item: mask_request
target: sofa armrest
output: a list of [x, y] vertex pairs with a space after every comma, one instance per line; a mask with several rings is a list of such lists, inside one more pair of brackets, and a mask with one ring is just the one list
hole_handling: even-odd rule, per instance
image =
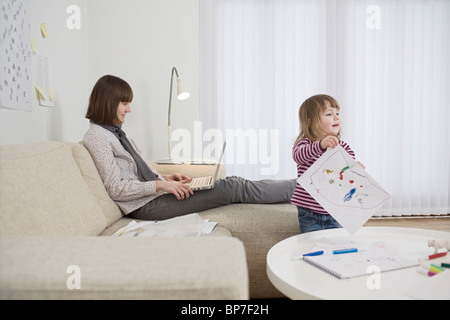
[[[216, 168], [216, 165], [193, 165], [189, 164], [171, 165], [159, 164], [155, 163], [151, 163], [152, 166], [157, 169], [160, 174], [167, 175], [165, 174], [179, 173], [184, 174], [191, 177], [214, 176]], [[225, 178], [226, 172], [225, 165], [222, 164], [219, 169], [218, 179]]]
[[248, 274], [244, 247], [238, 239], [227, 237], [145, 238], [124, 238], [77, 236], [60, 237], [56, 236], [2, 236], [0, 240], [0, 299], [248, 299]]

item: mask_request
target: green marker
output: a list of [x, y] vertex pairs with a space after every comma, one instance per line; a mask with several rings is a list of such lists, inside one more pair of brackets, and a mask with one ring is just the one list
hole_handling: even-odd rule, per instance
[[433, 270], [431, 269], [434, 268], [440, 272], [445, 271], [444, 269], [436, 265], [432, 264], [430, 266], [430, 271], [436, 272]]

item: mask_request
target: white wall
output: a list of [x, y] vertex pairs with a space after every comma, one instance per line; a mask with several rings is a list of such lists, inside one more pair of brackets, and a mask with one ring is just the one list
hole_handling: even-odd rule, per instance
[[[181, 102], [174, 97], [172, 101], [172, 129], [185, 128], [192, 132], [194, 121], [199, 118], [199, 6], [199, 0], [32, 0], [30, 4], [32, 36], [37, 40], [37, 47], [39, 51], [49, 56], [52, 69], [52, 77], [57, 97], [56, 107], [51, 108], [39, 106], [36, 98], [31, 113], [0, 108], [0, 144], [10, 144], [36, 142], [49, 140], [66, 141], [79, 141], [88, 127], [88, 121], [84, 117], [90, 93], [95, 82], [103, 75], [110, 74], [121, 77], [130, 84], [134, 92], [134, 99], [132, 105], [132, 113], [128, 115], [124, 128], [128, 135], [135, 140], [147, 159], [157, 159], [167, 157], [167, 112], [171, 68], [176, 66], [185, 85], [192, 95], [188, 100]], [[69, 16], [66, 12], [68, 5], [78, 5], [81, 10], [81, 30], [69, 30], [66, 26], [66, 21]], [[44, 39], [40, 36], [39, 24], [45, 21], [51, 37]]]
[[117, 75], [127, 81], [132, 87], [134, 94], [131, 110], [123, 127], [128, 136], [132, 137], [139, 146], [147, 159], [158, 159], [168, 157], [167, 144], [167, 118], [170, 78], [172, 67], [176, 67], [183, 82], [192, 95], [188, 100], [181, 102], [177, 100], [174, 92], [172, 102], [172, 129], [185, 128], [192, 132], [194, 122], [199, 116], [199, 60], [199, 5], [197, 0], [89, 0], [87, 9], [88, 15], [88, 63], [89, 85], [91, 89], [100, 76], [107, 74]]
[[[86, 0], [30, 0], [30, 15], [31, 35], [36, 41], [37, 52], [49, 57], [51, 65], [51, 73], [57, 101], [56, 106], [52, 108], [40, 106], [34, 96], [31, 112], [18, 111], [0, 107], [0, 144], [12, 144], [36, 142], [51, 140], [64, 141], [79, 141], [82, 132], [86, 130], [86, 124], [83, 118], [84, 108], [86, 103], [87, 87], [86, 29], [76, 30], [69, 30], [66, 26], [67, 17], [66, 10], [68, 6], [73, 4], [78, 5], [84, 14], [86, 8]], [[49, 38], [42, 38], [40, 30], [40, 24], [45, 22], [49, 33]], [[32, 67], [33, 81], [33, 89], [36, 82], [35, 57], [33, 57]], [[82, 15], [82, 27], [85, 23], [84, 15]]]

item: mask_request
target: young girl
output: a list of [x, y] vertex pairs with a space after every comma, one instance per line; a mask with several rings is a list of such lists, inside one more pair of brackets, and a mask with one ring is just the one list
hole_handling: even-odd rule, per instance
[[[340, 139], [341, 121], [339, 115], [340, 106], [334, 98], [328, 95], [315, 95], [304, 101], [299, 110], [300, 133], [294, 144], [293, 153], [293, 158], [297, 165], [297, 169], [299, 178], [328, 148], [334, 148], [339, 144], [355, 159], [355, 155], [350, 146]], [[341, 227], [339, 223], [299, 184], [297, 184], [295, 191], [291, 199], [291, 203], [297, 206], [300, 229], [302, 233], [325, 229]]]
[[131, 110], [130, 104], [133, 98], [133, 91], [127, 82], [115, 76], [108, 75], [99, 79], [93, 89], [90, 97], [86, 118], [90, 120], [90, 127], [83, 137], [83, 144], [90, 153], [106, 189], [109, 195], [121, 209], [123, 213], [137, 219], [150, 220], [162, 220], [185, 214], [197, 212], [237, 202], [248, 203], [268, 203], [287, 202], [292, 195], [296, 184], [295, 180], [273, 180], [251, 181], [238, 177], [229, 177], [215, 181], [214, 189], [194, 192], [187, 183], [192, 179], [182, 174], [163, 175], [159, 174], [156, 169], [144, 161], [137, 147], [132, 140], [127, 138], [121, 127]]

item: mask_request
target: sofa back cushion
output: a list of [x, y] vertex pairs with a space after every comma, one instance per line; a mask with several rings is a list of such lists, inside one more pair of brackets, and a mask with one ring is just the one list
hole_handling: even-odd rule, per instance
[[45, 142], [41, 143], [6, 146], [0, 146], [0, 235], [26, 234], [31, 235], [97, 235], [103, 231], [106, 226], [106, 220], [101, 207], [85, 181], [73, 156], [70, 145], [58, 142]]
[[73, 156], [87, 185], [102, 209], [104, 215], [105, 215], [107, 227], [108, 226], [120, 219], [123, 215], [119, 208], [109, 196], [105, 188], [100, 176], [89, 152], [81, 143], [66, 143], [71, 147]]

